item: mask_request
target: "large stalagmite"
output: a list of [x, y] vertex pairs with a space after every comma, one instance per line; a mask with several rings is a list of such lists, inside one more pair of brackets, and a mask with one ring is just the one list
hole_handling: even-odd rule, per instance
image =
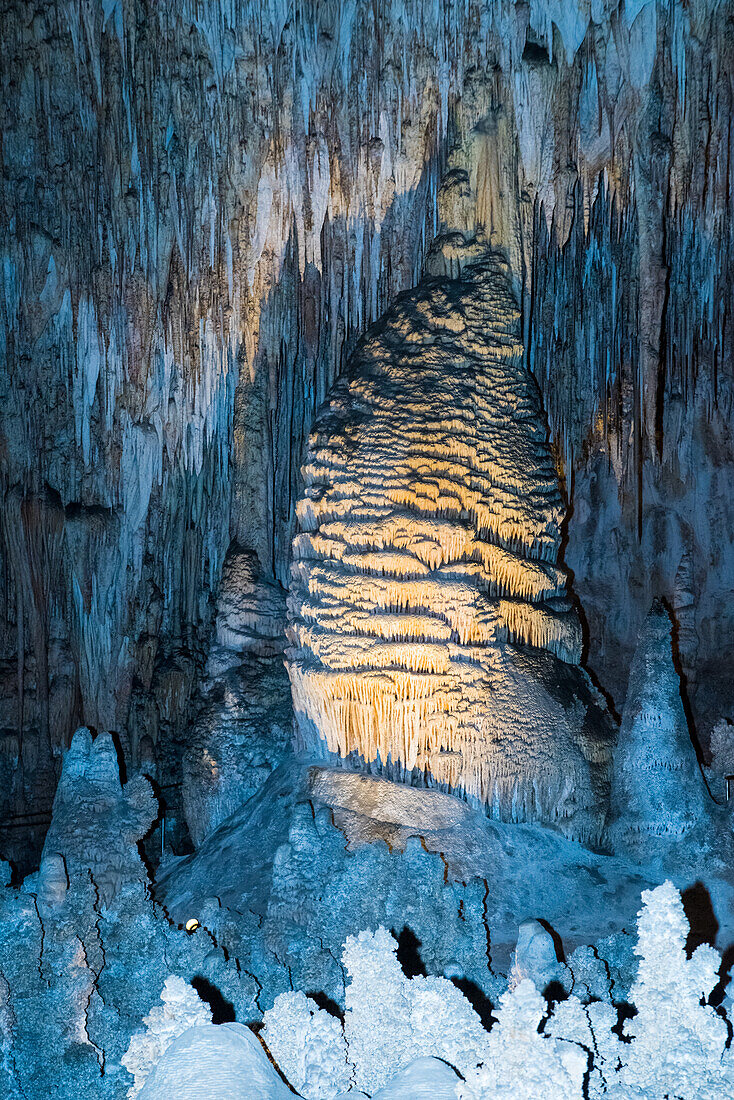
[[689, 730], [682, 698], [680, 678], [673, 659], [671, 618], [663, 602], [655, 599], [644, 624], [632, 664], [618, 743], [615, 750], [611, 797], [610, 838], [615, 849], [649, 856], [653, 839], [669, 844], [678, 841], [700, 825], [706, 831], [714, 805], [708, 794]]
[[453, 180], [457, 227], [482, 232], [507, 249], [522, 297], [527, 361], [539, 384], [574, 502], [566, 552], [589, 623], [589, 662], [621, 708], [637, 633], [654, 593], [665, 593], [678, 617], [681, 661], [704, 750], [710, 726], [732, 716], [729, 680], [734, 632], [734, 470], [731, 282], [734, 263], [731, 5], [715, 0], [435, 0], [313, 1], [42, 0], [4, 5], [1, 41], [0, 290], [0, 851], [30, 871], [40, 853], [63, 750], [78, 726], [116, 730], [129, 767], [153, 766], [168, 801], [166, 835], [177, 844], [183, 748], [197, 714], [225, 555], [231, 542], [256, 555], [263, 583], [287, 584], [303, 440], [353, 344], [402, 289], [416, 284], [441, 219], [439, 181], [445, 169]]
[[[299, 532], [294, 541], [287, 655], [300, 736], [309, 747], [323, 746], [343, 759], [353, 754], [398, 776], [425, 777], [487, 804], [496, 815], [509, 819], [556, 821], [570, 836], [597, 836], [604, 815], [612, 727], [603, 705], [580, 667], [580, 625], [565, 593], [566, 575], [556, 564], [564, 512], [536, 385], [522, 362], [519, 315], [504, 262], [484, 252], [457, 279], [431, 278], [400, 298], [360, 345], [316, 423], [303, 470], [305, 490], [298, 507]], [[447, 240], [446, 254], [456, 251], [455, 234]]]

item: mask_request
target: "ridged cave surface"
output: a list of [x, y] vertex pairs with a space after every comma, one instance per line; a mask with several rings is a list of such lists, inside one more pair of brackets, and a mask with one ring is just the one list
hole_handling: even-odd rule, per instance
[[361, 343], [317, 421], [305, 461], [289, 601], [288, 661], [297, 721], [304, 745], [387, 767], [389, 774], [418, 774], [489, 805], [497, 816], [513, 820], [551, 820], [579, 838], [596, 835], [603, 819], [612, 725], [580, 667], [581, 629], [566, 590], [566, 576], [557, 563], [564, 510], [536, 384], [523, 364], [519, 311], [504, 262], [487, 252], [455, 279], [429, 278], [399, 299]]

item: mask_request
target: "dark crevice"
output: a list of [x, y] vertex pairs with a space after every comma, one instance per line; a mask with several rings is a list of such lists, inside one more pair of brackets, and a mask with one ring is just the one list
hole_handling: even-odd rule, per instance
[[212, 1023], [217, 1024], [232, 1022], [236, 1021], [236, 1016], [233, 1004], [226, 999], [220, 990], [203, 975], [196, 975], [190, 983], [204, 1002], [208, 1004], [212, 1013]]
[[393, 928], [392, 932], [398, 942], [397, 953], [397, 958], [407, 978], [421, 976], [426, 977], [427, 973], [420, 954], [421, 942], [410, 928], [406, 925], [398, 934]]

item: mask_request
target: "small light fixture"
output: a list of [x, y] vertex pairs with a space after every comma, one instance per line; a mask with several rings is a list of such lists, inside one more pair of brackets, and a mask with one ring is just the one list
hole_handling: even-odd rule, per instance
[[196, 931], [199, 927], [199, 921], [196, 917], [192, 917], [187, 920], [185, 924], [185, 929], [188, 933], [192, 933]]

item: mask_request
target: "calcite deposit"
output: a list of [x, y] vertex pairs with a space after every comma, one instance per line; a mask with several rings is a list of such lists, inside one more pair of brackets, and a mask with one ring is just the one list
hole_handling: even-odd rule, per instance
[[189, 834], [196, 844], [256, 792], [290, 746], [292, 721], [289, 686], [283, 666], [285, 593], [277, 582], [263, 574], [257, 555], [233, 542], [225, 557], [206, 665], [194, 704], [194, 719], [186, 730], [182, 766], [182, 799]]
[[439, 188], [448, 168], [455, 216], [508, 252], [522, 307], [526, 360], [539, 382], [572, 507], [567, 555], [589, 623], [589, 661], [620, 711], [637, 632], [653, 596], [666, 594], [685, 623], [680, 652], [705, 749], [708, 729], [732, 713], [729, 689], [734, 461], [731, 438], [732, 270], [732, 37], [729, 5], [713, 0], [626, 1], [392, 0], [294, 5], [275, 0], [39, 3], [4, 11], [0, 73], [3, 99], [0, 246], [0, 800], [11, 826], [0, 826], [4, 852], [30, 867], [40, 851], [58, 776], [59, 755], [79, 725], [118, 730], [131, 766], [138, 767], [142, 742], [179, 817], [182, 750], [202, 674], [223, 561], [232, 540], [257, 555], [264, 577], [287, 584], [304, 445], [317, 410], [360, 336], [399, 292], [417, 283], [439, 221]]
[[[0, 1098], [18, 1100], [189, 1100], [218, 1097], [395, 1100], [604, 1100], [734, 1096], [730, 961], [734, 931], [734, 599], [734, 17], [731, 0], [24, 0], [9, 0], [0, 20]], [[638, 945], [631, 932], [643, 889]]]
[[288, 659], [296, 717], [303, 745], [378, 764], [396, 777], [419, 775], [465, 793], [505, 819], [556, 821], [570, 836], [597, 836], [604, 821], [607, 772], [614, 730], [600, 698], [580, 669], [581, 631], [557, 560], [564, 512], [536, 385], [523, 362], [519, 312], [503, 260], [487, 250], [455, 279], [431, 278], [400, 298], [362, 342], [317, 420], [305, 460], [289, 600]]
[[147, 874], [138, 852], [138, 843], [149, 830], [158, 814], [158, 808], [150, 782], [143, 775], [133, 776], [124, 786], [121, 782], [116, 748], [110, 733], [101, 733], [93, 740], [89, 729], [83, 728], [76, 732], [64, 757], [62, 772], [54, 801], [52, 822], [46, 835], [41, 864], [41, 883], [44, 878], [44, 869], [56, 864], [58, 880], [62, 875], [62, 864], [71, 878], [89, 873], [102, 902], [110, 904], [122, 885], [131, 881], [146, 882]]
[[700, 826], [708, 826], [709, 835], [714, 835], [715, 827], [711, 819], [715, 805], [705, 782], [685, 714], [680, 680], [673, 661], [671, 620], [661, 601], [655, 601], [645, 621], [633, 661], [614, 763], [611, 834], [616, 844], [647, 852], [651, 838], [671, 842], [678, 840]]

